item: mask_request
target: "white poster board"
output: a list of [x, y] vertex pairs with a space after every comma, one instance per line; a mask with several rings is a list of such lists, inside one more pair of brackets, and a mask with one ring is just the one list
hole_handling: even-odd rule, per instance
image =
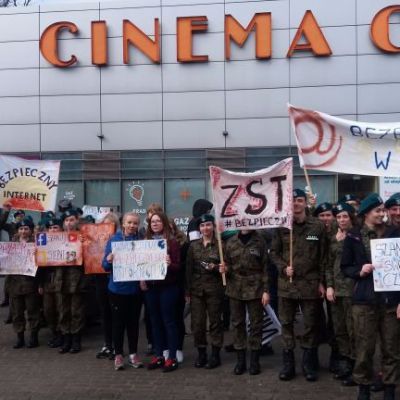
[[37, 271], [37, 267], [35, 261], [35, 243], [17, 242], [0, 242], [0, 275], [25, 275], [34, 277]]
[[371, 240], [371, 253], [372, 263], [374, 266], [373, 276], [374, 280], [374, 289], [376, 292], [389, 291], [400, 291], [400, 238], [391, 238], [389, 239], [377, 239]]
[[167, 251], [167, 244], [165, 239], [158, 240], [147, 240], [112, 242], [113, 264], [113, 278], [114, 282], [136, 281], [149, 280], [164, 280], [167, 272], [167, 265], [166, 261]]
[[[263, 310], [263, 315], [262, 338], [262, 346], [272, 341], [273, 338], [281, 335], [281, 325], [274, 311], [270, 305], [266, 305]], [[246, 315], [246, 319], [247, 333], [250, 329], [250, 323], [248, 313]]]

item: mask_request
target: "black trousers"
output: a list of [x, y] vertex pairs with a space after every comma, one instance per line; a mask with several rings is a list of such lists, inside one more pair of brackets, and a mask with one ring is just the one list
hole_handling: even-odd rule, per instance
[[115, 294], [109, 291], [109, 296], [112, 313], [112, 329], [115, 354], [123, 354], [123, 349], [125, 330], [127, 334], [129, 354], [137, 353], [137, 349], [139, 332], [139, 323], [141, 304], [141, 295], [127, 295]]
[[108, 286], [109, 274], [99, 274], [95, 276], [96, 297], [100, 310], [101, 314], [103, 331], [104, 339], [104, 345], [110, 348], [113, 346], [112, 340], [112, 315], [110, 303], [109, 298]]

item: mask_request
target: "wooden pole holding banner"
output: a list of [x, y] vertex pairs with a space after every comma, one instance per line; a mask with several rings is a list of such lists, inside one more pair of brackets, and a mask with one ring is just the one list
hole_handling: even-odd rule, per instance
[[[218, 223], [216, 225], [216, 238], [217, 238], [220, 261], [222, 263], [223, 261], [223, 252], [221, 235], [219, 230]], [[222, 278], [223, 286], [226, 286], [226, 274], [224, 273], [222, 273]]]
[[[290, 236], [289, 253], [289, 262], [291, 267], [293, 268], [293, 225], [292, 223], [292, 228], [290, 230]], [[294, 282], [293, 281], [293, 277], [291, 275], [290, 279], [290, 283]]]
[[313, 193], [311, 184], [307, 169], [305, 166], [303, 168], [305, 176], [306, 182], [307, 185], [310, 191], [310, 195], [313, 196]]

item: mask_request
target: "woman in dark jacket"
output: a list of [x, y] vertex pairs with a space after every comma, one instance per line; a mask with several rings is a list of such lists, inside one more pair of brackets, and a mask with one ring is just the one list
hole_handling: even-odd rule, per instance
[[371, 252], [370, 239], [400, 237], [400, 231], [393, 227], [385, 227], [383, 223], [384, 211], [383, 200], [376, 194], [370, 194], [360, 204], [359, 215], [364, 218], [364, 222], [360, 230], [354, 229], [349, 232], [344, 242], [341, 268], [345, 276], [352, 278], [355, 282], [352, 300], [352, 310], [355, 340], [355, 354], [356, 358], [353, 373], [354, 380], [359, 386], [358, 400], [370, 400], [370, 386], [373, 380], [373, 358], [378, 334], [381, 340], [383, 377], [385, 388], [384, 400], [395, 399], [395, 386], [398, 382], [400, 371], [400, 353], [399, 349], [400, 337], [400, 292], [374, 292], [373, 271], [374, 267], [371, 262]]
[[[151, 323], [155, 348], [155, 354], [148, 366], [148, 369], [154, 369], [162, 367], [164, 372], [171, 372], [178, 368], [178, 363], [176, 358], [176, 354], [178, 343], [178, 332], [176, 316], [176, 312], [178, 303], [179, 291], [177, 280], [180, 267], [180, 250], [176, 239], [172, 236], [167, 216], [161, 212], [156, 212], [150, 217], [145, 239], [165, 239], [167, 242], [167, 273], [164, 280], [153, 280], [141, 282], [141, 287], [145, 292], [145, 299]], [[165, 360], [163, 356], [163, 350], [168, 350], [168, 358]]]

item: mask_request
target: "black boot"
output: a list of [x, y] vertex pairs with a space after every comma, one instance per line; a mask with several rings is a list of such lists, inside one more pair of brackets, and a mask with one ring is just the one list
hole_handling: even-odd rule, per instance
[[71, 348], [71, 344], [72, 340], [71, 334], [65, 334], [63, 337], [63, 345], [60, 347], [59, 352], [61, 354], [63, 354], [69, 352]]
[[352, 373], [354, 368], [355, 362], [356, 361], [350, 358], [347, 358], [348, 365], [349, 369], [349, 373], [347, 377], [345, 377], [342, 381], [342, 385], [345, 386], [357, 386], [357, 385], [353, 379]]
[[245, 372], [247, 368], [246, 361], [246, 350], [237, 350], [237, 363], [234, 368], [234, 371], [233, 371], [235, 375], [241, 375]]
[[208, 359], [207, 355], [207, 351], [206, 347], [198, 347], [198, 356], [195, 362], [194, 366], [197, 368], [202, 368], [206, 366]]
[[259, 360], [260, 355], [260, 351], [258, 350], [252, 350], [250, 354], [250, 361], [249, 374], [252, 375], [256, 375], [260, 374], [261, 370]]
[[279, 379], [282, 380], [287, 381], [293, 379], [295, 376], [295, 363], [294, 354], [293, 350], [283, 350], [283, 367], [281, 371], [280, 370]]
[[395, 392], [396, 386], [394, 385], [384, 385], [384, 395], [383, 400], [395, 400]]
[[359, 385], [359, 390], [357, 400], [370, 400], [370, 386], [368, 385]]
[[220, 347], [214, 346], [212, 346], [212, 349], [211, 356], [205, 367], [207, 369], [213, 369], [221, 365], [220, 352]]
[[72, 335], [72, 342], [71, 346], [70, 353], [75, 354], [80, 352], [81, 350], [81, 337], [80, 333], [77, 333]]
[[61, 347], [63, 344], [63, 335], [58, 331], [56, 331], [52, 339], [50, 341], [49, 339], [48, 345], [49, 347], [54, 348]]
[[337, 367], [336, 373], [335, 371], [334, 375], [334, 379], [343, 380], [350, 376], [352, 373], [352, 368], [351, 361], [349, 358], [345, 357], [341, 357]]
[[303, 373], [307, 381], [312, 382], [316, 381], [318, 379], [317, 372], [317, 361], [316, 349], [314, 348], [312, 349], [304, 349], [302, 366], [303, 370]]
[[29, 344], [28, 342], [27, 348], [35, 348], [39, 346], [38, 337], [38, 332], [36, 331], [32, 331], [30, 337]]
[[338, 351], [332, 349], [330, 356], [329, 363], [329, 371], [334, 374], [335, 379], [341, 379], [340, 378], [336, 378], [336, 375], [340, 374], [340, 363], [341, 359], [340, 355]]
[[25, 346], [24, 333], [25, 332], [21, 332], [17, 333], [17, 340], [13, 347], [14, 349], [18, 349], [23, 347]]

